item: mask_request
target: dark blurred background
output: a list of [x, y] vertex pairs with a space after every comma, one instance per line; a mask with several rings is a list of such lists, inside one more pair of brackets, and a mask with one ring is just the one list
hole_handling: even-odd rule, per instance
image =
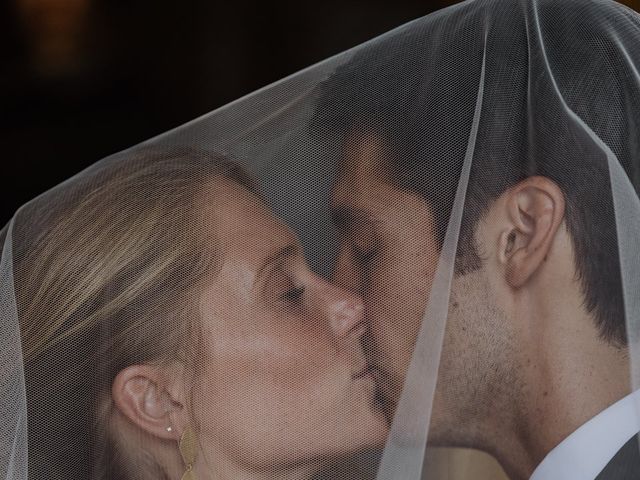
[[[101, 158], [181, 124], [267, 84], [415, 18], [456, 2], [451, 0], [429, 1], [422, 0], [293, 2], [246, 0], [221, 2], [213, 0], [4, 0], [0, 6], [0, 50], [3, 60], [0, 70], [0, 97], [1, 227], [21, 204]], [[637, 11], [640, 0], [624, 0]]]

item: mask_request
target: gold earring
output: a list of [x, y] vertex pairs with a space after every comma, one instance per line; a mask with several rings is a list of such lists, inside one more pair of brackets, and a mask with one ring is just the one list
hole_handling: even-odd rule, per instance
[[182, 480], [197, 480], [193, 471], [193, 465], [197, 455], [197, 438], [195, 433], [191, 427], [187, 426], [181, 436], [179, 443], [179, 449], [186, 469], [181, 479]]

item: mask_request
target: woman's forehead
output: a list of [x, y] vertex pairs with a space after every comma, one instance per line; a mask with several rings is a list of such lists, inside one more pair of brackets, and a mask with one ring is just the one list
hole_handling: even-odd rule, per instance
[[227, 260], [236, 257], [244, 263], [254, 263], [288, 245], [297, 243], [297, 239], [290, 228], [281, 220], [275, 216], [264, 202], [257, 196], [242, 186], [230, 180], [223, 179], [212, 182], [205, 190], [202, 202], [195, 208], [201, 208], [205, 223], [220, 244]]

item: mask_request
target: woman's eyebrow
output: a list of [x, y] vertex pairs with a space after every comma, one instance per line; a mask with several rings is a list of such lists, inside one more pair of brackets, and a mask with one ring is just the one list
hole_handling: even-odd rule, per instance
[[292, 243], [280, 249], [273, 254], [269, 255], [265, 261], [259, 269], [256, 275], [256, 282], [270, 266], [280, 263], [286, 259], [295, 256], [300, 253], [300, 247], [296, 244]]

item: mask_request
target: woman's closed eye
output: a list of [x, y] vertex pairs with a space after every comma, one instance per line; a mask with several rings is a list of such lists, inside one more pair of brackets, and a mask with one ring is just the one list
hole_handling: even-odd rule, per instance
[[274, 270], [270, 276], [268, 281], [267, 292], [270, 298], [275, 300], [282, 305], [287, 306], [298, 306], [304, 301], [305, 288], [287, 268], [283, 267], [279, 267]]
[[290, 302], [298, 302], [302, 300], [303, 295], [305, 291], [305, 288], [301, 286], [293, 286], [285, 291], [280, 297], [282, 300]]

